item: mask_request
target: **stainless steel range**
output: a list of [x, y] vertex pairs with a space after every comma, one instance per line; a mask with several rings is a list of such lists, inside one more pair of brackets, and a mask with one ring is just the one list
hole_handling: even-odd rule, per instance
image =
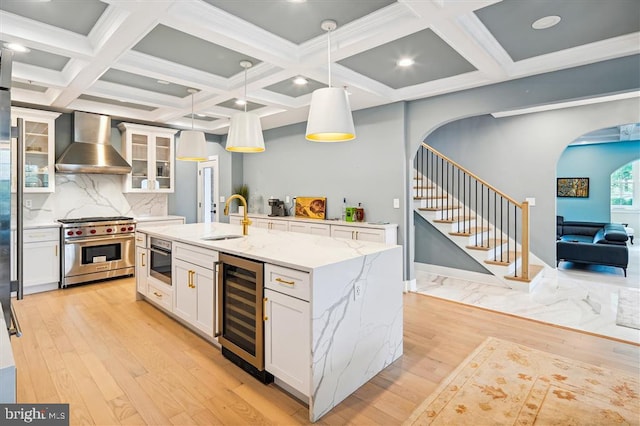
[[64, 250], [64, 254], [61, 258], [61, 287], [65, 288], [71, 285], [135, 274], [135, 245], [134, 241], [135, 221], [132, 217], [119, 217], [95, 217], [72, 219], [61, 219], [57, 221], [62, 223], [61, 232], [61, 245]]

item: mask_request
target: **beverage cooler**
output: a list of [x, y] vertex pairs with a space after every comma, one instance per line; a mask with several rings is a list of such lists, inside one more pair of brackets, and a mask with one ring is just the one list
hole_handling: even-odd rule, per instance
[[223, 355], [264, 383], [269, 383], [273, 381], [273, 376], [264, 370], [264, 308], [263, 287], [264, 263], [221, 253], [219, 258], [218, 283], [218, 335]]

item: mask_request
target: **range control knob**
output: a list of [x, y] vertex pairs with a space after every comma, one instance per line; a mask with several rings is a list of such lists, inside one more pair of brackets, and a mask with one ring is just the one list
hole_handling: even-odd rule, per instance
[[132, 226], [130, 226], [126, 229], [129, 231], [133, 231], [134, 229], [134, 227]]
[[113, 232], [113, 229], [112, 228], [108, 228], [107, 227], [106, 232], [109, 233]]
[[79, 230], [74, 233], [77, 235], [82, 235], [83, 232], [80, 230]]
[[95, 234], [97, 231], [95, 229], [91, 229], [90, 232], [91, 234]]
[[124, 232], [128, 229], [126, 227], [122, 227], [120, 230], [122, 232]]
[[70, 235], [74, 235], [74, 231], [67, 231], [67, 235], [72, 236]]

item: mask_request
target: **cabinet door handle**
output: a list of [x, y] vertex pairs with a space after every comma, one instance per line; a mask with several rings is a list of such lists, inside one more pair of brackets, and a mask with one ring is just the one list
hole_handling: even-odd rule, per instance
[[293, 281], [288, 281], [278, 277], [278, 278], [275, 279], [275, 281], [280, 283], [293, 286], [296, 283]]
[[268, 298], [264, 297], [263, 300], [263, 320], [266, 321], [268, 320], [268, 316], [266, 314]]
[[196, 288], [196, 287], [193, 281], [193, 278], [195, 274], [195, 271], [189, 270], [188, 273], [189, 275], [188, 280], [188, 284], [189, 288]]
[[352, 239], [356, 239], [355, 236], [355, 231], [352, 231]]
[[355, 239], [358, 240], [358, 231], [355, 231]]
[[55, 257], [59, 256], [58, 255], [58, 246], [56, 243], [55, 248]]
[[141, 266], [144, 267], [146, 266], [145, 261], [145, 254], [147, 253], [141, 253]]
[[162, 294], [158, 292], [154, 291], [153, 294], [159, 298], [162, 298]]

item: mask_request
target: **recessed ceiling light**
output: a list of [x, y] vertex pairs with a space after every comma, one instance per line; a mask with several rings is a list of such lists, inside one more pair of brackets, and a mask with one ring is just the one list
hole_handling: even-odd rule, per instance
[[412, 65], [415, 63], [414, 59], [410, 58], [402, 58], [397, 61], [397, 65], [401, 67], [407, 67]]
[[235, 102], [236, 105], [240, 105], [241, 106], [246, 104], [246, 100], [242, 99], [237, 99]]
[[295, 78], [294, 77], [293, 83], [297, 85], [305, 85], [309, 82], [303, 77], [299, 76]]
[[207, 115], [198, 113], [194, 115], [197, 115], [195, 116], [202, 117], [207, 117], [205, 116]]
[[23, 53], [30, 52], [30, 49], [20, 44], [16, 43], [5, 43], [4, 46], [9, 49], [15, 52], [19, 52]]
[[287, 0], [288, 2], [293, 3], [304, 3], [308, 0]]
[[171, 83], [165, 80], [157, 80], [157, 83], [164, 85], [168, 85]]
[[561, 16], [552, 15], [546, 16], [541, 18], [532, 23], [532, 28], [537, 30], [546, 29], [550, 28], [556, 25], [561, 21]]

